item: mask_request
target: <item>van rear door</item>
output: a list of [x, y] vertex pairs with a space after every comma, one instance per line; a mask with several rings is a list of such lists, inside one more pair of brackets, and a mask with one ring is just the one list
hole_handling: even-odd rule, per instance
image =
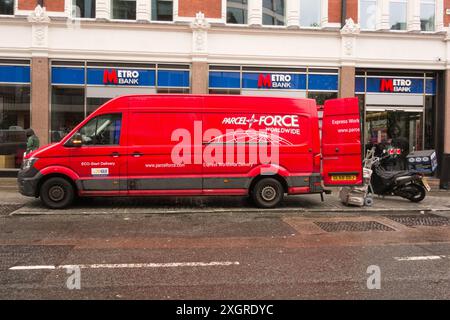
[[322, 173], [324, 184], [328, 186], [345, 185], [361, 185], [363, 181], [362, 168], [361, 125], [358, 98], [341, 98], [326, 101], [324, 105], [322, 127]]

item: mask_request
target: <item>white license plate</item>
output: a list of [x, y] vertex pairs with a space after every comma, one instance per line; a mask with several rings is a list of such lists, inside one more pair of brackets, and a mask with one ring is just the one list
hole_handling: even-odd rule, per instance
[[423, 177], [422, 182], [428, 192], [432, 191], [431, 190], [431, 188], [428, 183], [426, 179], [424, 178]]

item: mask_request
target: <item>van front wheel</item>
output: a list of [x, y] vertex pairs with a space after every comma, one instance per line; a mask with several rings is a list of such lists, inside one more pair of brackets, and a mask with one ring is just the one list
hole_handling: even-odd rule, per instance
[[279, 181], [275, 179], [271, 178], [266, 178], [257, 182], [254, 187], [252, 191], [252, 196], [253, 200], [258, 207], [263, 208], [273, 208], [277, 206], [283, 199], [284, 191], [283, 187]]
[[42, 202], [48, 207], [52, 209], [60, 209], [64, 208], [68, 206], [73, 202], [74, 198], [74, 189], [71, 183], [67, 180], [63, 178], [59, 177], [55, 177], [47, 180], [42, 184], [40, 192], [40, 197]]

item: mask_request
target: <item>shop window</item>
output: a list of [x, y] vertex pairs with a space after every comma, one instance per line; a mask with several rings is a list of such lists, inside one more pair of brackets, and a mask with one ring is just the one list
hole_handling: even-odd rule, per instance
[[435, 0], [421, 0], [420, 7], [420, 14], [421, 30], [424, 31], [434, 31], [435, 29], [435, 7], [436, 5]]
[[5, 168], [19, 168], [26, 148], [26, 137], [24, 129], [30, 128], [30, 85], [0, 85], [0, 169]]
[[136, 0], [112, 0], [112, 7], [113, 19], [128, 20], [136, 20]]
[[285, 0], [263, 0], [263, 25], [285, 25]]
[[72, 15], [73, 17], [82, 18], [95, 18], [96, 16], [96, 1], [94, 0], [73, 0], [72, 3], [73, 4], [72, 9]]
[[171, 0], [152, 0], [152, 20], [157, 21], [173, 21], [173, 1]]
[[320, 27], [321, 13], [321, 0], [300, 0], [300, 25], [303, 27]]
[[407, 24], [407, 0], [391, 0], [390, 3], [390, 20], [391, 30], [406, 30]]
[[190, 89], [188, 88], [163, 88], [159, 87], [157, 90], [157, 93], [160, 94], [172, 94], [176, 93], [181, 94], [186, 94], [190, 93]]
[[85, 115], [87, 116], [91, 114], [93, 112], [99, 107], [108, 101], [112, 99], [111, 98], [97, 97], [87, 97], [86, 102], [87, 102], [86, 109], [87, 114]]
[[308, 98], [316, 100], [316, 104], [319, 106], [323, 106], [326, 100], [338, 98], [338, 93], [336, 92], [308, 92]]
[[247, 24], [248, 5], [248, 1], [246, 0], [228, 0], [227, 3], [227, 23], [232, 24]]
[[374, 30], [376, 27], [376, 18], [377, 4], [377, 0], [360, 0], [359, 11], [359, 20], [361, 28], [361, 29], [366, 30]]
[[1, 0], [0, 3], [0, 15], [14, 15], [14, 0]]
[[239, 89], [209, 89], [209, 94], [225, 94], [236, 95], [240, 95], [240, 93], [241, 93]]
[[425, 129], [424, 144], [424, 148], [427, 150], [431, 149], [435, 149], [435, 145], [436, 127], [437, 126], [436, 119], [437, 112], [436, 109], [436, 100], [435, 96], [425, 96]]
[[84, 88], [75, 88], [55, 86], [52, 89], [51, 119], [51, 125], [50, 138], [52, 142], [58, 142], [65, 136], [79, 123], [85, 118], [84, 106], [85, 92]]

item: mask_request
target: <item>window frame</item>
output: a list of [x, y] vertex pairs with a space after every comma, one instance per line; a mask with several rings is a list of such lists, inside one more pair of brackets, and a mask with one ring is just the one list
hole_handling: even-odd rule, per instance
[[[379, 12], [380, 9], [379, 8], [380, 0], [359, 0], [358, 3], [358, 21], [361, 27], [361, 30], [364, 31], [373, 31], [377, 30], [377, 16]], [[361, 2], [374, 2], [375, 4], [376, 9], [375, 14], [375, 23], [374, 28], [363, 28], [361, 22], [362, 15], [361, 12], [362, 5], [361, 7]]]
[[[247, 26], [249, 23], [249, 1], [253, 1], [251, 0], [246, 0], [247, 2], [246, 7], [245, 9], [241, 9], [246, 13], [245, 18], [246, 23], [232, 23], [228, 22], [228, 14], [229, 2], [228, 0], [226, 1], [226, 5], [225, 12], [226, 10], [225, 17], [225, 21], [226, 25], [233, 26]], [[236, 3], [235, 4], [239, 6], [243, 4]], [[240, 9], [239, 7], [238, 9]]]
[[0, 17], [11, 17], [15, 16], [16, 12], [16, 9], [17, 5], [18, 4], [15, 2], [19, 0], [12, 0], [12, 14], [0, 14]]
[[[150, 1], [150, 21], [153, 23], [171, 23], [175, 22], [175, 4], [176, 6], [175, 0], [148, 0], [146, 1]], [[153, 13], [154, 15], [153, 8], [153, 4], [155, 1], [157, 5], [158, 1], [171, 2], [172, 4], [172, 19], [170, 20], [161, 20], [153, 19]]]
[[[408, 8], [409, 4], [407, 3], [410, 1], [406, 0], [389, 0], [389, 29], [390, 31], [399, 32], [407, 32], [408, 30]], [[405, 28], [403, 29], [393, 29], [392, 26], [393, 26], [391, 20], [392, 14], [392, 10], [391, 10], [393, 2], [394, 3], [401, 3], [406, 5], [405, 10], [405, 22], [404, 20]]]
[[[437, 28], [437, 9], [438, 5], [437, 0], [420, 0], [419, 3], [420, 18], [419, 16], [420, 24], [420, 31], [426, 33], [432, 33], [436, 32]], [[433, 4], [434, 6], [434, 19], [433, 30], [422, 30], [422, 4]]]
[[[135, 4], [135, 19], [130, 19], [114, 18], [114, 0], [109, 0], [110, 2], [110, 18], [112, 21], [116, 21], [128, 23], [135, 22], [137, 21], [137, 1], [139, 0], [132, 0]], [[116, 0], [119, 1], [124, 1], [122, 0]]]
[[[284, 11], [283, 14], [283, 24], [264, 24], [264, 16], [265, 14], [270, 16], [274, 19], [278, 19], [275, 17], [279, 14], [272, 10], [264, 7], [264, 0], [262, 0], [261, 23], [263, 27], [270, 27], [274, 28], [286, 27], [287, 23], [287, 18], [286, 14], [287, 14], [286, 0], [282, 0], [283, 2]], [[265, 13], [265, 9], [270, 10], [274, 13], [276, 14], [272, 15]], [[275, 0], [271, 0], [273, 5], [273, 1], [277, 1]]]
[[73, 19], [79, 20], [92, 21], [96, 20], [97, 16], [97, 9], [96, 11], [97, 4], [97, 0], [93, 0], [94, 2], [94, 17], [88, 17], [90, 18], [84, 17], [76, 17], [78, 16], [74, 15], [74, 11], [73, 9], [75, 5], [74, 2], [76, 2], [76, 0], [71, 0], [70, 15], [72, 18]]
[[304, 0], [300, 0], [300, 4], [299, 11], [300, 9], [299, 20], [299, 27], [303, 29], [318, 29], [322, 27], [322, 11], [323, 1], [321, 0], [316, 0], [316, 4], [317, 2], [319, 5], [318, 9], [319, 7], [318, 18], [319, 18], [318, 25], [316, 26], [306, 26], [302, 25], [302, 21], [301, 17], [302, 11], [302, 4]]

